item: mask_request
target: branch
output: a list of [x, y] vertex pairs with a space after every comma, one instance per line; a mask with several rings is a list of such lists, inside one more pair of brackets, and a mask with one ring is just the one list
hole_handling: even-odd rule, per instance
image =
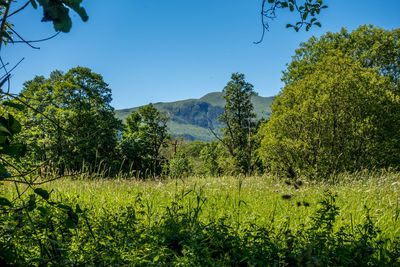
[[12, 41], [15, 43], [34, 43], [46, 41], [54, 38], [59, 34], [61, 33], [59, 32], [58, 32], [53, 35], [49, 37], [42, 39], [37, 40], [25, 41], [27, 40], [21, 41]]
[[27, 1], [22, 7], [13, 12], [7, 16], [7, 18], [10, 17], [15, 14], [21, 11], [27, 7], [29, 5], [30, 1]]
[[[15, 30], [10, 27], [10, 30], [15, 34], [21, 39], [23, 43], [25, 43], [29, 46], [34, 49], [41, 49], [38, 47], [32, 46], [30, 43], [30, 42], [24, 40], [22, 36], [18, 34]], [[15, 41], [12, 42], [15, 43]]]
[[[0, 32], [1, 34], [4, 30], [6, 23], [6, 21], [10, 7], [12, 0], [9, 0], [6, 5], [2, 20], [0, 28]], [[3, 41], [2, 37], [0, 37], [0, 51], [1, 49], [1, 48]]]

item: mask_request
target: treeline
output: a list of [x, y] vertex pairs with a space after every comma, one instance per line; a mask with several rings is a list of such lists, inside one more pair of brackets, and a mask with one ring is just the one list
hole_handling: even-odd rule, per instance
[[165, 176], [180, 177], [187, 175], [260, 174], [270, 172], [292, 178], [301, 176], [314, 177], [324, 177], [334, 173], [364, 169], [398, 167], [400, 162], [400, 29], [386, 30], [370, 26], [362, 26], [350, 33], [344, 29], [338, 33], [328, 33], [318, 38], [314, 37], [300, 45], [283, 76], [284, 87], [273, 103], [271, 118], [256, 121], [251, 100], [254, 90], [243, 74], [235, 73], [223, 90], [225, 105], [220, 121], [224, 126], [221, 132], [213, 132], [216, 138], [215, 142], [207, 143], [198, 141], [192, 142], [172, 138], [167, 131], [167, 117], [150, 104], [131, 113], [124, 123], [116, 118], [111, 104], [111, 91], [100, 75], [87, 68], [77, 67], [65, 73], [53, 71], [48, 79], [40, 75], [25, 83], [19, 99], [27, 108], [21, 109], [11, 107], [13, 116], [24, 126], [17, 139], [28, 147], [25, 159], [35, 164], [44, 163], [60, 174], [83, 171], [111, 176], [122, 174], [142, 178]]

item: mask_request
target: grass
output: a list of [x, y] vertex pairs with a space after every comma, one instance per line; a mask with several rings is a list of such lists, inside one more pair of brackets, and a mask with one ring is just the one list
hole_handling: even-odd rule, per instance
[[[166, 230], [183, 223], [183, 218], [189, 218], [189, 222], [196, 221], [196, 225], [202, 225], [201, 234], [209, 233], [206, 227], [221, 222], [223, 227], [233, 228], [225, 233], [219, 224], [213, 231], [221, 231], [227, 236], [236, 232], [240, 241], [249, 233], [256, 233], [259, 229], [289, 229], [293, 233], [316, 222], [315, 217], [321, 206], [318, 202], [326, 196], [326, 190], [338, 195], [336, 202], [339, 212], [333, 225], [334, 233], [339, 232], [342, 227], [350, 231], [362, 231], [356, 225], [362, 225], [368, 218], [367, 208], [375, 229], [380, 229], [378, 237], [382, 239], [395, 240], [400, 237], [400, 206], [400, 172], [361, 172], [353, 175], [342, 174], [334, 178], [340, 182], [307, 182], [297, 189], [272, 176], [254, 177], [192, 177], [181, 180], [162, 180], [144, 181], [132, 179], [96, 180], [62, 179], [42, 186], [51, 192], [52, 201], [66, 201], [74, 205], [78, 204], [86, 213], [96, 234], [99, 235], [110, 216], [116, 220], [113, 227], [118, 228], [118, 223], [127, 228], [127, 220], [117, 223], [130, 206], [135, 210], [135, 228], [139, 233], [138, 240], [149, 246], [149, 251], [143, 251], [138, 254], [147, 262], [153, 262], [155, 257], [159, 256], [160, 264], [171, 261], [166, 251], [180, 251], [175, 254], [174, 258], [195, 260], [182, 253], [182, 248], [177, 249], [168, 245], [162, 251], [151, 246], [158, 242], [171, 244], [170, 236], [176, 237], [181, 228], [171, 233]], [[0, 186], [1, 193], [10, 199], [16, 197], [15, 191], [10, 184]], [[87, 236], [88, 228], [84, 224], [75, 232], [81, 243]], [[192, 240], [197, 228], [191, 224], [189, 236], [192, 244], [198, 242]], [[219, 258], [221, 265], [231, 265], [232, 259]], [[148, 236], [156, 236], [158, 241], [147, 241]], [[103, 234], [109, 238], [108, 245], [114, 237], [109, 234]], [[188, 236], [184, 236], [180, 242], [184, 244]], [[283, 199], [282, 195], [287, 195], [291, 199]], [[78, 251], [77, 243], [68, 241], [74, 245]], [[172, 226], [167, 223], [173, 220], [179, 220], [173, 222]], [[230, 257], [241, 252], [232, 252]], [[138, 246], [137, 250], [141, 252], [142, 246]], [[200, 243], [205, 244], [203, 236]], [[212, 236], [219, 236], [215, 232]], [[113, 262], [103, 259], [107, 263]], [[277, 234], [275, 238], [282, 236]], [[200, 245], [202, 251], [204, 245]]]

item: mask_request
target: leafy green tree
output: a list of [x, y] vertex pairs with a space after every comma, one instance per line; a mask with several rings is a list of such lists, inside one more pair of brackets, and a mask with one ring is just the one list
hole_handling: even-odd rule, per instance
[[380, 74], [389, 77], [390, 81], [394, 83], [397, 88], [396, 90], [400, 90], [400, 62], [399, 58], [400, 44], [400, 29], [387, 30], [376, 27], [363, 25], [350, 33], [344, 28], [339, 32], [335, 33], [329, 32], [319, 38], [313, 37], [306, 42], [301, 43], [299, 49], [297, 49], [288, 68], [284, 72], [283, 80], [286, 85], [290, 85], [295, 82], [304, 79], [304, 77], [314, 72], [317, 67], [316, 63], [320, 62], [324, 59], [326, 55], [334, 55], [339, 51], [343, 54], [357, 61], [364, 67], [371, 68], [375, 67], [379, 69]]
[[127, 166], [143, 173], [150, 173], [154, 175], [160, 174], [162, 169], [162, 164], [164, 160], [161, 155], [161, 149], [166, 146], [169, 135], [167, 129], [167, 119], [165, 115], [157, 110], [152, 104], [140, 107], [137, 112], [135, 111], [127, 118], [124, 131], [122, 135], [123, 136], [119, 146], [125, 162], [125, 166]]
[[121, 127], [121, 122], [114, 117], [114, 110], [111, 106], [111, 90], [103, 80], [102, 76], [93, 72], [87, 68], [78, 67], [70, 70], [65, 74], [60, 71], [53, 71], [47, 79], [42, 76], [36, 77], [32, 80], [25, 83], [20, 97], [30, 108], [19, 114], [25, 130], [20, 137], [32, 148], [31, 156], [39, 162], [51, 160], [62, 174], [66, 170], [80, 170], [84, 164], [93, 167], [103, 162], [110, 165], [117, 142], [117, 132]]
[[220, 120], [225, 126], [222, 130], [223, 134], [223, 138], [219, 140], [225, 145], [234, 161], [235, 166], [238, 172], [249, 173], [251, 170], [252, 145], [251, 138], [253, 132], [255, 113], [253, 113], [253, 105], [250, 98], [255, 94], [253, 90], [253, 85], [246, 82], [244, 74], [234, 73], [229, 81], [223, 90], [223, 97], [225, 100], [224, 112], [221, 116]]
[[[356, 60], [338, 50], [330, 50], [317, 62], [312, 64], [307, 72], [301, 75], [302, 79], [295, 79], [286, 85], [283, 90], [276, 98], [271, 108], [272, 112], [270, 120], [260, 131], [263, 137], [259, 152], [268, 168], [274, 172], [283, 173], [290, 177], [296, 177], [300, 175], [317, 176], [323, 178], [332, 173], [346, 171], [354, 171], [366, 168], [398, 166], [400, 162], [400, 145], [398, 141], [400, 137], [400, 122], [399, 109], [400, 99], [390, 78], [383, 75], [378, 68], [365, 68], [362, 60]], [[288, 71], [287, 75], [293, 74]]]

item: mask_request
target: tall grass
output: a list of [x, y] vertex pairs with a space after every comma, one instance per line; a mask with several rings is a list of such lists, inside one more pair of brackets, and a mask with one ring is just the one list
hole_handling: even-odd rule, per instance
[[[46, 218], [54, 222], [53, 229], [24, 229], [25, 233], [30, 231], [43, 237], [41, 246], [27, 240], [10, 237], [17, 250], [29, 261], [29, 257], [48, 258], [41, 250], [52, 231], [61, 237], [68, 232], [68, 236], [55, 238], [62, 252], [59, 264], [141, 264], [146, 265], [151, 263], [192, 265], [200, 264], [211, 265], [213, 261], [223, 266], [242, 263], [246, 265], [264, 265], [270, 261], [280, 265], [300, 264], [307, 262], [314, 264], [352, 265], [348, 252], [357, 253], [364, 251], [369, 255], [357, 254], [360, 259], [369, 260], [369, 264], [399, 264], [400, 247], [396, 243], [400, 236], [400, 173], [375, 171], [339, 175], [324, 182], [303, 181], [303, 185], [296, 188], [273, 176], [249, 177], [190, 177], [186, 179], [173, 180], [101, 179], [82, 179], [78, 177], [63, 179], [44, 185], [51, 193], [51, 201], [67, 200], [73, 207], [78, 204], [84, 215], [74, 229], [64, 229], [61, 225], [62, 213], [50, 210], [45, 215], [38, 211], [33, 211], [32, 220], [42, 221]], [[11, 199], [17, 197], [11, 185], [5, 184], [0, 187], [1, 193]], [[3, 224], [12, 221], [12, 216], [2, 215]], [[335, 262], [331, 261], [338, 252], [344, 261]], [[26, 248], [29, 244], [31, 251]]]

